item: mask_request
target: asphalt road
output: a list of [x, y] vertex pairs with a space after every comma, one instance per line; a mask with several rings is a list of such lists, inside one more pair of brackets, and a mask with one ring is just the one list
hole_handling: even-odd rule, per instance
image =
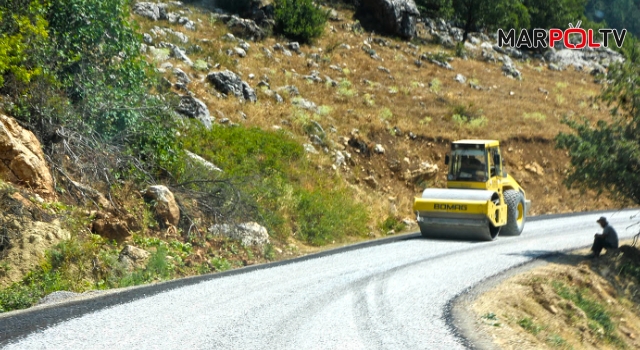
[[473, 242], [430, 240], [418, 238], [364, 248], [289, 264], [213, 279], [97, 310], [10, 341], [5, 349], [320, 349], [466, 349], [470, 345], [452, 329], [447, 307], [451, 300], [471, 287], [492, 276], [541, 256], [586, 246], [591, 242], [594, 233], [602, 231], [595, 221], [601, 215], [607, 216], [621, 238], [630, 238], [638, 229], [630, 217], [638, 211], [626, 211], [565, 217], [541, 218], [527, 223], [523, 235], [519, 237], [504, 237], [492, 242]]

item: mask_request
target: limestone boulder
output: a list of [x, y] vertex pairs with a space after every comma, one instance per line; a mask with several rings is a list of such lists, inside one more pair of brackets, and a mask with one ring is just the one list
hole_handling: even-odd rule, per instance
[[30, 189], [46, 199], [51, 200], [55, 200], [55, 195], [52, 176], [47, 166], [42, 149], [42, 147], [35, 135], [31, 132], [21, 127], [13, 118], [0, 114], [0, 178], [20, 186]]
[[241, 80], [241, 78], [234, 73], [226, 69], [225, 71], [213, 72], [207, 75], [207, 79], [218, 91], [227, 95], [232, 95], [243, 99], [252, 102], [257, 102], [257, 96], [254, 90], [250, 86], [249, 84]]
[[255, 222], [248, 222], [235, 225], [233, 224], [217, 224], [210, 227], [209, 232], [215, 235], [219, 235], [240, 241], [245, 246], [261, 246], [269, 243], [269, 237], [267, 229]]
[[234, 15], [221, 14], [215, 16], [216, 19], [226, 24], [230, 31], [236, 36], [244, 38], [248, 40], [258, 41], [264, 39], [267, 35], [263, 28], [259, 26], [256, 22], [250, 19], [241, 18]]
[[138, 15], [155, 21], [163, 19], [167, 19], [167, 14], [166, 12], [167, 4], [162, 3], [144, 2], [139, 2], [134, 4], [132, 9], [133, 13]]
[[190, 118], [198, 119], [207, 129], [210, 129], [212, 124], [212, 120], [209, 109], [206, 104], [202, 101], [190, 95], [185, 95], [181, 97], [181, 98], [176, 110], [177, 112]]
[[378, 20], [382, 30], [409, 40], [416, 35], [416, 28], [417, 20], [420, 16], [420, 14], [414, 0], [371, 0], [369, 1], [362, 1], [359, 10], [373, 15], [376, 20]]
[[137, 267], [144, 267], [150, 256], [149, 252], [143, 249], [130, 245], [126, 245], [121, 251], [119, 255], [119, 261], [123, 263], [127, 268], [127, 269], [132, 270]]
[[155, 213], [157, 218], [161, 224], [177, 226], [180, 219], [180, 210], [173, 194], [166, 186], [160, 185], [154, 185], [147, 188], [144, 194], [145, 199], [152, 202], [154, 207]]
[[413, 170], [408, 169], [405, 171], [404, 178], [408, 182], [416, 184], [435, 178], [437, 174], [439, 169], [436, 164], [432, 164], [428, 162], [422, 162], [418, 168]]

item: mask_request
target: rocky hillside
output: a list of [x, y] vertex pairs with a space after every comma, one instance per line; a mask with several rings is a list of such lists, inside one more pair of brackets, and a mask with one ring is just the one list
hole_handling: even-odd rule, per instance
[[[508, 172], [521, 182], [533, 204], [531, 215], [610, 208], [620, 205], [589, 191], [569, 190], [562, 184], [568, 169], [568, 155], [554, 146], [558, 131], [570, 131], [561, 119], [583, 117], [592, 122], [609, 118], [608, 108], [596, 100], [601, 88], [601, 73], [622, 56], [610, 50], [588, 51], [552, 50], [538, 54], [497, 47], [492, 33], [471, 33], [462, 45], [463, 30], [444, 21], [421, 17], [413, 1], [378, 1], [367, 3], [366, 11], [345, 5], [324, 8], [329, 18], [321, 35], [309, 44], [292, 41], [276, 31], [273, 4], [253, 0], [251, 10], [236, 16], [209, 3], [135, 2], [119, 24], [99, 26], [108, 15], [99, 16], [100, 6], [83, 13], [66, 12], [67, 17], [93, 16], [93, 22], [62, 20], [58, 0], [48, 16], [49, 34], [73, 53], [54, 51], [61, 57], [38, 60], [58, 75], [21, 83], [33, 90], [22, 96], [16, 73], [1, 86], [0, 171], [2, 178], [0, 252], [0, 311], [28, 307], [50, 292], [115, 288], [287, 258], [337, 244], [392, 234], [415, 227], [411, 204], [425, 187], [445, 187], [446, 175], [443, 159], [450, 141], [463, 138], [493, 138], [501, 141]], [[85, 43], [101, 43], [87, 53], [74, 44], [76, 34], [90, 37]], [[31, 29], [40, 40], [46, 39], [43, 21]], [[31, 66], [14, 71], [37, 76], [44, 73]], [[136, 60], [138, 50], [150, 69]]]
[[[385, 215], [390, 206], [394, 215], [411, 218], [411, 199], [427, 186], [445, 186], [445, 172], [442, 161], [449, 141], [461, 138], [497, 138], [503, 143], [508, 170], [523, 183], [533, 202], [532, 215], [613, 207], [609, 200], [593, 200], [593, 195], [568, 190], [561, 184], [567, 167], [567, 156], [555, 148], [554, 139], [558, 132], [568, 130], [560, 121], [562, 117], [585, 117], [592, 121], [609, 118], [607, 108], [594, 100], [601, 89], [596, 77], [612, 62], [621, 60], [620, 55], [608, 49], [597, 51], [550, 50], [543, 54], [532, 54], [498, 47], [489, 35], [473, 32], [461, 50], [454, 49], [462, 39], [462, 30], [440, 20], [415, 18], [415, 27], [396, 30], [416, 33], [412, 40], [405, 41], [365, 31], [353, 11], [332, 9], [326, 32], [314, 45], [303, 45], [278, 37], [266, 37], [260, 23], [204, 7], [169, 4], [138, 3], [133, 18], [141, 23], [147, 55], [165, 78], [166, 86], [182, 97], [178, 112], [210, 124], [256, 126], [266, 130], [285, 130], [294, 134], [323, 172], [334, 173], [369, 194], [378, 215]], [[251, 17], [258, 18], [269, 12], [267, 6]]]

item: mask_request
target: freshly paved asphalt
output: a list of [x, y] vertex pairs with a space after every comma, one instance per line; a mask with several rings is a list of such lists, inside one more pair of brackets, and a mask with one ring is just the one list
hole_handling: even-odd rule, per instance
[[0, 345], [7, 349], [348, 349], [464, 349], [472, 346], [453, 328], [447, 308], [452, 299], [490, 277], [543, 256], [586, 246], [601, 229], [595, 221], [601, 214], [608, 217], [622, 239], [631, 237], [639, 228], [631, 227], [638, 210], [567, 216], [538, 217], [528, 222], [521, 237], [501, 237], [492, 242], [428, 240], [415, 235], [394, 238], [386, 244], [368, 243], [358, 249], [348, 248], [290, 262], [195, 278], [129, 290], [85, 301], [0, 315]]

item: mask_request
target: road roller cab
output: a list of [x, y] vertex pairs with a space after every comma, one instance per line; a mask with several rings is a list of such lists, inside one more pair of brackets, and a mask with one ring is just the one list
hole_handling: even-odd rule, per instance
[[421, 197], [414, 200], [414, 207], [421, 232], [424, 237], [481, 240], [493, 240], [499, 235], [520, 235], [523, 229], [530, 201], [526, 200], [525, 192], [515, 180], [504, 170], [498, 140], [461, 140], [452, 143], [450, 152], [445, 158], [445, 163], [448, 167], [447, 189], [428, 188], [424, 190]]

